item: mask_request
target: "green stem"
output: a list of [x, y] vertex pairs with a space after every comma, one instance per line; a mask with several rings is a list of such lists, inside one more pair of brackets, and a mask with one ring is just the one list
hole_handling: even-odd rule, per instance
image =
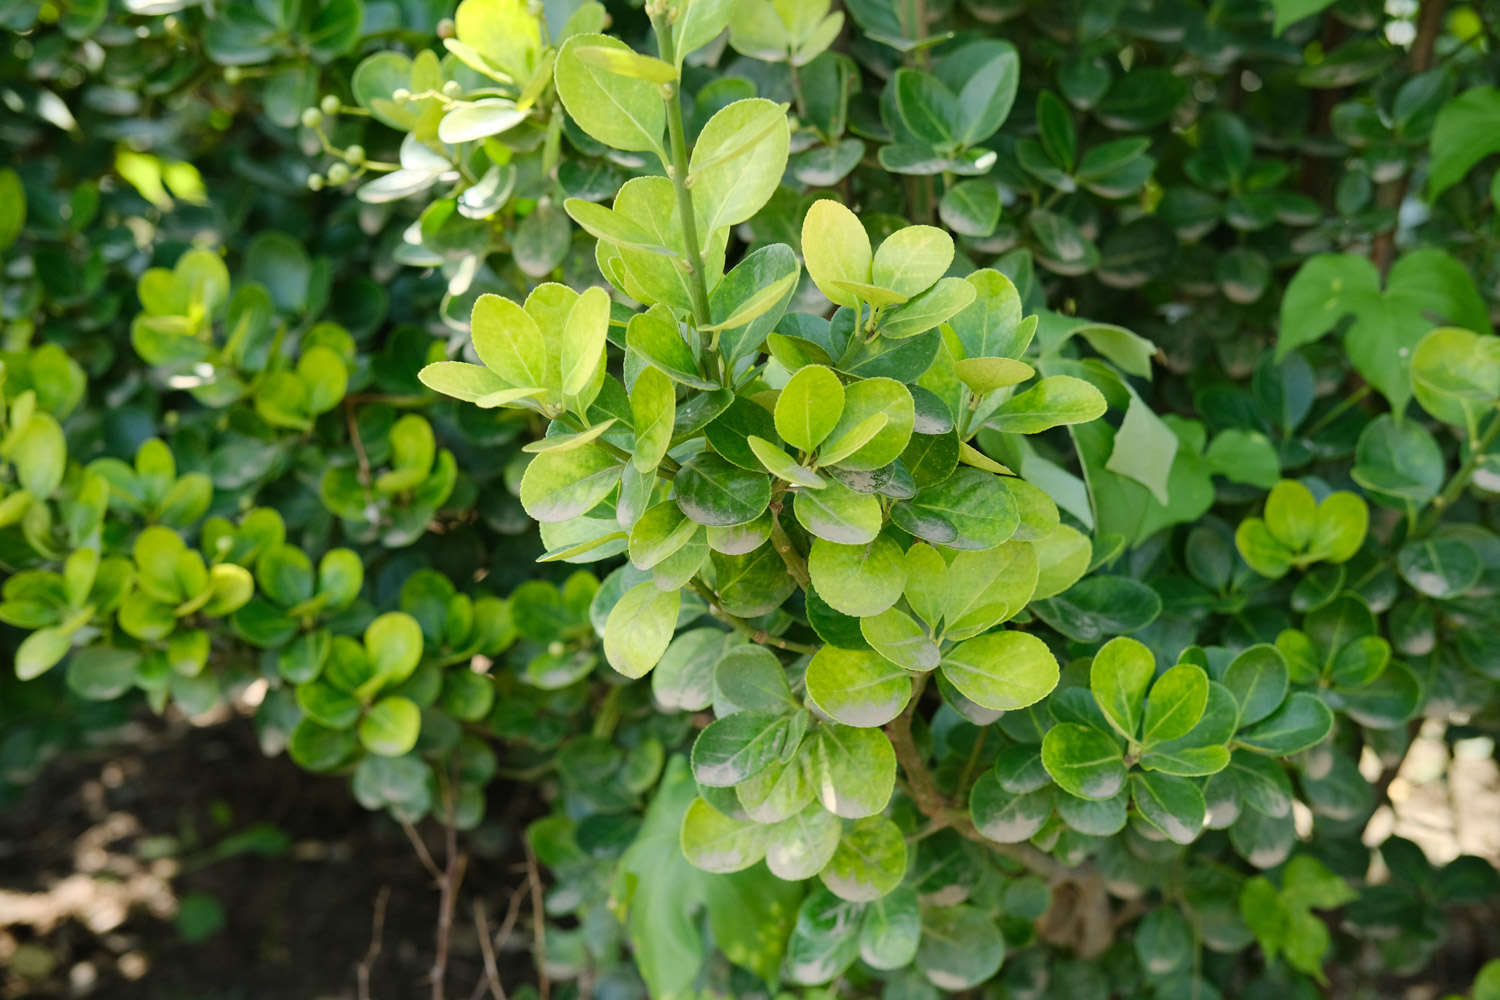
[[[689, 290], [695, 327], [711, 326], [705, 271], [688, 180], [689, 164], [681, 106], [676, 85], [664, 85], [670, 153], [670, 163], [663, 157], [663, 165], [674, 186], [686, 249], [690, 277]], [[675, 65], [675, 43], [670, 26], [661, 14], [653, 14], [651, 20], [657, 39], [661, 61]]]
[[1500, 414], [1492, 414], [1486, 426], [1469, 444], [1468, 454], [1442, 491], [1434, 500], [1431, 508], [1418, 525], [1413, 537], [1423, 537], [1435, 528], [1444, 510], [1457, 501], [1466, 487], [1480, 457], [1485, 454], [1489, 446], [1500, 432]]
[[786, 651], [807, 655], [813, 655], [818, 651], [818, 647], [810, 644], [788, 640], [757, 627], [749, 622], [724, 610], [717, 602], [715, 596], [709, 588], [695, 578], [691, 583], [692, 588], [707, 602], [713, 615], [749, 637], [754, 642]]
[[1312, 437], [1335, 421], [1347, 411], [1358, 404], [1371, 393], [1372, 388], [1367, 382], [1333, 407], [1303, 433], [1307, 437]]

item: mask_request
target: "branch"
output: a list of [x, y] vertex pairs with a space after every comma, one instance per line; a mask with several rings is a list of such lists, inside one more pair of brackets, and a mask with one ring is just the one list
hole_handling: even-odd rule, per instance
[[784, 528], [780, 525], [778, 513], [773, 512], [772, 518], [771, 541], [789, 573], [804, 590], [810, 589], [811, 585], [810, 575], [805, 560], [796, 549]]
[[527, 878], [533, 911], [533, 943], [534, 959], [538, 980], [538, 987], [541, 1000], [549, 1000], [550, 992], [550, 981], [546, 972], [545, 915], [542, 889], [536, 856], [528, 838], [523, 834], [521, 841], [526, 853]]
[[1074, 878], [1078, 874], [1049, 855], [1027, 844], [1001, 844], [984, 837], [975, 827], [967, 809], [951, 804], [938, 786], [915, 743], [910, 727], [927, 679], [925, 675], [915, 679], [912, 696], [906, 709], [885, 728], [902, 770], [906, 775], [911, 794], [920, 811], [932, 821], [924, 832], [924, 836], [949, 826], [963, 836], [1055, 883]]
[[[1379, 202], [1394, 209], [1396, 216], [1390, 228], [1377, 233], [1371, 244], [1370, 258], [1382, 275], [1390, 269], [1395, 253], [1395, 236], [1399, 221], [1399, 214], [1410, 184], [1411, 170], [1403, 171], [1401, 178], [1381, 185]], [[1414, 76], [1427, 71], [1431, 66], [1436, 40], [1443, 27], [1448, 0], [1423, 0], [1418, 32], [1411, 49], [1409, 60], [1410, 73]]]
[[383, 885], [377, 894], [372, 919], [371, 941], [368, 950], [356, 969], [358, 1000], [371, 1000], [370, 979], [374, 964], [381, 951], [384, 925], [390, 890], [389, 885]]

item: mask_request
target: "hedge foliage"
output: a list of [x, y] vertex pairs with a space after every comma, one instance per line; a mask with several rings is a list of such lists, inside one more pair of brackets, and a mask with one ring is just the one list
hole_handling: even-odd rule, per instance
[[[0, 448], [0, 609], [15, 667], [0, 702], [8, 796], [52, 753], [124, 718], [137, 704], [199, 716], [228, 701], [251, 705], [263, 750], [344, 778], [365, 807], [473, 830], [501, 773], [533, 782], [539, 817], [524, 832], [550, 877], [544, 970], [563, 996], [686, 996], [1305, 997], [1370, 953], [1390, 975], [1417, 974], [1443, 946], [1456, 908], [1494, 900], [1500, 876], [1477, 856], [1435, 867], [1410, 841], [1360, 839], [1424, 719], [1454, 743], [1500, 730], [1500, 416], [1497, 5], [1328, 0], [845, 0], [462, 1], [18, 0], [0, 6], [0, 226], [4, 417]], [[1500, 997], [1493, 969], [1473, 996]]]

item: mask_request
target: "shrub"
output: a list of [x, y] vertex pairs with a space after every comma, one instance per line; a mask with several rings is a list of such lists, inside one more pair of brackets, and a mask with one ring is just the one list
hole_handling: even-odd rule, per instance
[[887, 995], [1244, 997], [1354, 989], [1361, 952], [1395, 975], [1417, 975], [1442, 947], [1455, 908], [1495, 900], [1491, 860], [1427, 856], [1408, 840], [1361, 841], [1424, 720], [1451, 742], [1495, 733], [1500, 538], [1493, 533], [1500, 342], [1493, 333], [1496, 92], [1490, 10], [1352, 3], [1064, 4], [659, 0], [630, 4], [464, 0], [455, 11], [343, 0], [270, 13], [251, 3], [17, 8], [3, 70], [21, 109], [4, 131], [17, 156], [0, 174], [0, 246], [6, 249], [1, 620], [16, 628], [5, 725], [18, 772], [120, 713], [73, 714], [78, 700], [202, 714], [252, 688], [262, 748], [345, 778], [363, 806], [467, 831], [485, 822], [486, 793], [500, 770], [534, 779], [540, 815], [524, 835], [554, 881], [538, 975], [624, 996]]

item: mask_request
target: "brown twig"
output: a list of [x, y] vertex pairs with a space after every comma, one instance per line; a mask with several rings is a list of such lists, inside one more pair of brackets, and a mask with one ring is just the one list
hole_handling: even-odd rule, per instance
[[[468, 1000], [480, 1000], [488, 987], [496, 1000], [505, 1000], [503, 986], [497, 995], [494, 988], [499, 987], [498, 975], [492, 979], [488, 978], [488, 964], [492, 959], [496, 949], [503, 946], [508, 939], [519, 917], [521, 901], [526, 898], [529, 886], [523, 881], [512, 893], [505, 916], [500, 926], [487, 947], [484, 939], [486, 931], [481, 930], [481, 947], [490, 957], [486, 959], [486, 978], [480, 978]], [[476, 914], [481, 911], [476, 903]]]
[[476, 900], [474, 904], [475, 923], [482, 955], [487, 985], [494, 1000], [508, 1000], [499, 976], [494, 946], [490, 936], [487, 919], [482, 901]]
[[[1370, 258], [1382, 275], [1388, 272], [1395, 255], [1395, 237], [1399, 222], [1399, 213], [1409, 188], [1412, 171], [1406, 170], [1398, 179], [1383, 184], [1379, 191], [1379, 203], [1392, 209], [1396, 214], [1390, 227], [1376, 234], [1371, 245]], [[1448, 0], [1425, 0], [1422, 4], [1418, 32], [1411, 49], [1409, 59], [1410, 72], [1413, 76], [1423, 73], [1431, 67], [1436, 40], [1443, 27]]]
[[446, 868], [440, 880], [440, 896], [438, 925], [435, 937], [435, 959], [430, 975], [432, 1000], [444, 1000], [446, 972], [454, 913], [459, 889], [467, 863], [467, 856], [458, 850], [456, 828], [454, 822], [451, 783], [446, 796], [447, 802], [445, 829]]
[[414, 826], [406, 819], [400, 818], [399, 823], [422, 863], [435, 882], [440, 883], [444, 880], [444, 873], [439, 867]]
[[535, 853], [528, 839], [524, 835], [521, 839], [526, 854], [527, 883], [529, 887], [533, 912], [533, 939], [534, 961], [537, 973], [539, 994], [542, 1000], [549, 1000], [550, 992], [550, 982], [546, 972], [545, 918], [542, 886]]
[[919, 809], [932, 821], [922, 833], [928, 835], [948, 826], [966, 838], [983, 845], [994, 853], [1009, 859], [1056, 884], [1079, 877], [1079, 873], [1029, 844], [1001, 844], [984, 837], [975, 827], [967, 809], [954, 806], [942, 792], [916, 745], [910, 728], [926, 679], [925, 674], [914, 682], [912, 696], [905, 710], [885, 728], [907, 781], [911, 796]]
[[370, 979], [374, 963], [378, 957], [382, 948], [383, 930], [390, 891], [389, 885], [384, 885], [379, 890], [374, 904], [370, 946], [356, 969], [358, 1000], [371, 1000]]

